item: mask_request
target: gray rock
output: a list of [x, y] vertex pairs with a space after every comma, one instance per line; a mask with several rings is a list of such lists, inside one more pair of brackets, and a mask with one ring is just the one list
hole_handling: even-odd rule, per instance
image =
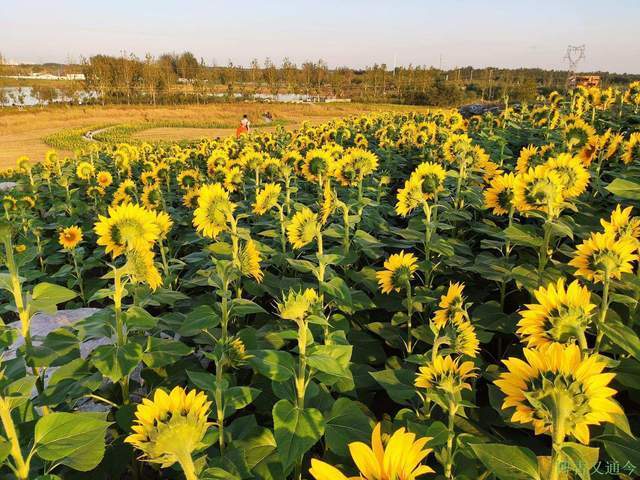
[[0, 191], [4, 192], [12, 190], [18, 185], [16, 184], [18, 183], [9, 181], [7, 182], [0, 182]]

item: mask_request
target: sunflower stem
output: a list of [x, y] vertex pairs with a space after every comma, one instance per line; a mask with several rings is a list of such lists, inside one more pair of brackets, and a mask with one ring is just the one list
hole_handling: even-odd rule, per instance
[[602, 301], [601, 303], [597, 326], [598, 330], [595, 344], [594, 349], [594, 353], [598, 353], [599, 351], [602, 340], [604, 333], [603, 326], [606, 320], [606, 316], [609, 304], [610, 279], [608, 270], [607, 269], [603, 282], [603, 288]]
[[447, 458], [445, 464], [445, 477], [450, 480], [454, 478], [453, 473], [454, 439], [455, 441], [455, 418], [458, 406], [454, 400], [450, 400], [448, 407], [448, 426], [447, 449]]
[[412, 354], [413, 347], [412, 340], [412, 322], [413, 306], [412, 295], [411, 284], [408, 280], [406, 285], [407, 295], [407, 341], [406, 346], [408, 355]]
[[13, 459], [15, 464], [12, 468], [16, 476], [20, 480], [27, 480], [29, 477], [29, 462], [24, 460], [18, 437], [13, 420], [11, 416], [9, 405], [5, 402], [4, 398], [0, 398], [0, 417], [7, 439], [10, 444], [10, 451], [9, 453]]
[[81, 271], [79, 268], [76, 256], [76, 251], [74, 247], [70, 251], [73, 262], [80, 293], [81, 298], [84, 304], [85, 300], [85, 296]]

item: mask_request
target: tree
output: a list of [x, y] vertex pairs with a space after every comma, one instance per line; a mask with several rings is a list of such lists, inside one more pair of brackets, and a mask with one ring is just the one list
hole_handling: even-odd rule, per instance
[[192, 53], [187, 51], [183, 53], [178, 57], [176, 62], [177, 72], [179, 78], [183, 78], [188, 80], [192, 80], [198, 77], [200, 65], [196, 58]]

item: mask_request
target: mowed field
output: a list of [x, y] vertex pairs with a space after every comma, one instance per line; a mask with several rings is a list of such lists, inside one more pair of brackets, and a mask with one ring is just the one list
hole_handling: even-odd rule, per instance
[[48, 136], [71, 129], [88, 129], [132, 125], [137, 127], [130, 140], [159, 141], [178, 141], [220, 136], [233, 135], [243, 114], [247, 114], [257, 128], [271, 129], [275, 127], [259, 126], [263, 113], [268, 110], [276, 120], [282, 123], [288, 128], [294, 128], [304, 121], [315, 123], [356, 114], [374, 111], [424, 110], [424, 107], [371, 104], [343, 103], [314, 104], [217, 103], [204, 105], [168, 106], [67, 106], [36, 107], [21, 110], [13, 109], [0, 109], [0, 167], [11, 167], [19, 156], [26, 155], [38, 162], [52, 146], [45, 141]]

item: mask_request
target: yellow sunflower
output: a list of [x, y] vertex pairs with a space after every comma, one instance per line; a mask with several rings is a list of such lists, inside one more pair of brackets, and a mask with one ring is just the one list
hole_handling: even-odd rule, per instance
[[590, 237], [577, 246], [575, 256], [568, 264], [576, 268], [575, 275], [583, 277], [596, 283], [602, 282], [606, 278], [621, 278], [622, 273], [631, 273], [633, 269], [633, 262], [638, 261], [637, 248], [637, 242], [630, 238], [624, 238], [618, 239], [613, 235], [605, 233], [592, 233]]
[[567, 434], [584, 444], [589, 444], [590, 437], [589, 426], [614, 421], [613, 415], [623, 414], [622, 408], [612, 399], [617, 392], [608, 386], [616, 374], [603, 372], [608, 362], [600, 356], [583, 354], [577, 345], [566, 345], [551, 343], [536, 350], [524, 348], [525, 361], [513, 357], [503, 361], [508, 370], [495, 383], [506, 396], [502, 406], [503, 410], [516, 408], [511, 417], [512, 422], [532, 425], [536, 435], [549, 433], [563, 441]]
[[425, 201], [422, 189], [422, 183], [417, 179], [410, 179], [406, 181], [404, 187], [398, 190], [397, 195], [396, 211], [399, 215], [406, 216], [419, 206]]
[[76, 169], [76, 173], [77, 177], [83, 180], [89, 180], [93, 175], [95, 170], [93, 165], [88, 162], [84, 161], [79, 163]]
[[112, 183], [113, 182], [113, 178], [110, 172], [106, 171], [99, 171], [97, 174], [96, 179], [98, 184], [101, 188], [105, 188], [109, 187]]
[[405, 254], [403, 250], [400, 253], [391, 255], [384, 263], [384, 269], [376, 273], [377, 280], [382, 293], [390, 293], [395, 290], [397, 293], [402, 289], [407, 287], [418, 267], [417, 262], [417, 258], [411, 253]]
[[484, 200], [486, 208], [491, 208], [495, 215], [506, 215], [510, 213], [514, 207], [514, 190], [516, 177], [513, 173], [509, 173], [496, 176], [491, 180], [490, 185], [484, 192]]
[[262, 188], [257, 191], [255, 203], [253, 205], [253, 212], [258, 215], [262, 215], [277, 205], [281, 191], [281, 185], [274, 183], [265, 183]]
[[537, 210], [544, 211], [553, 216], [557, 213], [563, 201], [562, 188], [563, 184], [561, 179], [557, 173], [548, 170], [543, 166], [538, 166], [531, 169], [525, 174], [517, 174], [514, 187], [514, 204], [519, 211], [525, 213], [532, 210]]
[[612, 236], [617, 239], [628, 238], [636, 240], [640, 239], [640, 217], [631, 217], [632, 207], [630, 206], [624, 209], [618, 204], [615, 209], [611, 214], [609, 221], [601, 218], [600, 222], [604, 229], [604, 233]]
[[622, 156], [622, 160], [625, 164], [629, 164], [636, 160], [640, 159], [640, 132], [635, 132], [630, 135], [629, 140], [625, 143], [624, 147], [624, 151]]
[[435, 198], [439, 192], [443, 190], [444, 182], [446, 175], [446, 171], [441, 165], [430, 162], [423, 162], [413, 171], [410, 177], [410, 180], [420, 183], [424, 200], [429, 200]]
[[229, 218], [233, 213], [236, 207], [235, 203], [231, 202], [228, 192], [221, 185], [217, 184], [204, 185], [199, 188], [198, 206], [194, 212], [193, 224], [198, 232], [207, 237], [215, 240], [219, 234], [227, 230]]
[[162, 283], [162, 278], [154, 263], [154, 255], [150, 248], [145, 249], [130, 249], [125, 252], [127, 260], [123, 270], [128, 274], [132, 282], [137, 283], [146, 283], [152, 290], [156, 290]]
[[[430, 438], [426, 437], [416, 439], [416, 435], [408, 432], [401, 428], [393, 433], [389, 438], [385, 446], [382, 439], [381, 424], [377, 424], [373, 431], [371, 441], [371, 447], [362, 442], [355, 442], [348, 444], [351, 456], [360, 473], [359, 477], [350, 477], [354, 480], [358, 479], [367, 480], [413, 480], [427, 473], [433, 473], [432, 469], [422, 463], [432, 450], [425, 448]], [[317, 480], [349, 480], [346, 476], [333, 466], [312, 458], [309, 473]]]
[[550, 158], [543, 166], [546, 171], [556, 173], [562, 185], [563, 192], [562, 193], [565, 199], [577, 197], [583, 193], [587, 188], [590, 177], [589, 172], [579, 158], [567, 153], [563, 153], [555, 157]]
[[287, 227], [287, 236], [289, 241], [293, 246], [296, 249], [302, 248], [314, 240], [317, 236], [319, 225], [317, 215], [307, 207], [305, 207], [294, 214]]
[[183, 205], [188, 208], [192, 209], [196, 209], [198, 205], [198, 201], [200, 188], [199, 187], [195, 187], [190, 189], [184, 193], [182, 201]]
[[477, 376], [473, 362], [467, 361], [460, 363], [460, 359], [448, 355], [446, 356], [437, 356], [428, 364], [419, 368], [419, 372], [414, 383], [416, 388], [435, 389], [454, 395], [458, 394], [463, 390], [472, 390], [469, 381]]
[[318, 149], [313, 149], [308, 151], [305, 157], [301, 170], [301, 172], [307, 181], [313, 182], [317, 182], [319, 178], [323, 178], [330, 174], [331, 174], [334, 162], [334, 160], [330, 153], [324, 150]]
[[158, 238], [160, 231], [156, 221], [156, 214], [136, 204], [127, 203], [119, 206], [109, 208], [107, 217], [100, 215], [93, 229], [98, 236], [97, 244], [105, 247], [106, 253], [111, 253], [114, 259], [129, 249], [138, 249], [142, 250], [149, 249]]
[[463, 298], [464, 283], [450, 283], [446, 294], [441, 296], [441, 299], [439, 303], [439, 309], [435, 312], [433, 322], [438, 329], [442, 328], [448, 323], [459, 323], [466, 317], [466, 310], [464, 306], [464, 296]]
[[59, 235], [59, 244], [64, 248], [71, 250], [75, 249], [80, 242], [82, 241], [83, 237], [82, 229], [77, 226], [70, 226], [62, 230]]
[[161, 468], [167, 468], [178, 462], [188, 478], [193, 479], [197, 478], [192, 456], [193, 452], [204, 447], [203, 441], [206, 433], [211, 424], [207, 421], [211, 404], [205, 393], [192, 390], [188, 392], [181, 387], [176, 387], [168, 394], [160, 389], [156, 390], [152, 400], [146, 399], [138, 406], [135, 412], [135, 420], [132, 429], [133, 433], [126, 438], [125, 442], [131, 444], [142, 452], [142, 459], [148, 462], [160, 464]]
[[243, 172], [240, 168], [236, 166], [236, 167], [227, 168], [226, 171], [224, 184], [224, 188], [230, 192], [235, 192], [242, 184], [244, 180]]
[[259, 283], [263, 280], [264, 275], [260, 267], [261, 256], [259, 251], [256, 246], [255, 242], [250, 238], [245, 244], [240, 254], [240, 270], [243, 275], [252, 277]]
[[520, 312], [521, 319], [518, 324], [517, 333], [528, 348], [536, 348], [552, 342], [567, 344], [575, 341], [580, 343], [581, 348], [586, 349], [585, 333], [589, 325], [596, 306], [590, 302], [591, 295], [588, 289], [575, 280], [565, 288], [565, 279], [560, 279], [555, 283], [551, 283], [546, 287], [541, 287], [533, 292], [538, 303], [525, 305], [525, 309]]
[[178, 175], [177, 180], [178, 185], [184, 190], [188, 190], [198, 185], [200, 178], [200, 172], [195, 169], [185, 169]]
[[564, 131], [566, 143], [570, 151], [580, 151], [588, 142], [589, 138], [593, 136], [596, 133], [594, 128], [583, 120], [579, 118], [573, 118], [568, 121]]
[[143, 191], [141, 198], [141, 202], [147, 209], [152, 210], [159, 209], [162, 205], [162, 194], [158, 184], [153, 184], [144, 186]]

